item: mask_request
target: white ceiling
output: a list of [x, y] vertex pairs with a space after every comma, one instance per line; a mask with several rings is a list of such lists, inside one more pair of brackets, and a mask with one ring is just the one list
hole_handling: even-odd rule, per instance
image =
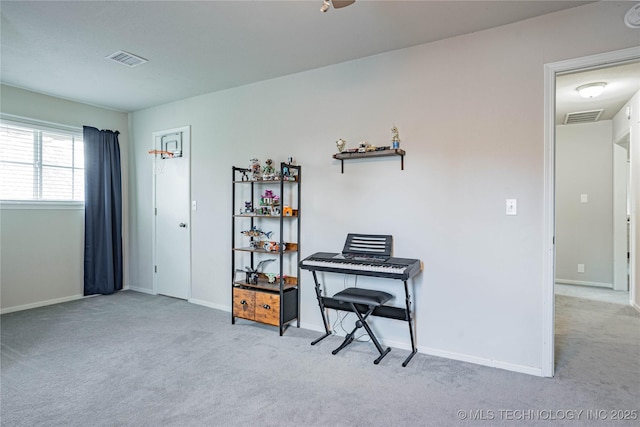
[[[352, 6], [320, 13], [321, 0], [274, 1], [18, 1], [3, 0], [0, 4], [1, 15], [1, 83], [64, 98], [123, 111], [134, 111], [177, 100], [403, 48], [506, 24], [584, 4], [589, 1], [397, 1], [358, 0]], [[132, 68], [106, 60], [106, 56], [121, 49], [148, 59], [148, 63]]]
[[[589, 70], [558, 76], [556, 80], [556, 123], [564, 123], [566, 113], [572, 113], [590, 111], [600, 109], [605, 109], [598, 120], [610, 120], [636, 92], [640, 91], [640, 60], [632, 63]], [[606, 85], [602, 94], [596, 98], [586, 99], [580, 97], [576, 89], [581, 85], [603, 81]]]

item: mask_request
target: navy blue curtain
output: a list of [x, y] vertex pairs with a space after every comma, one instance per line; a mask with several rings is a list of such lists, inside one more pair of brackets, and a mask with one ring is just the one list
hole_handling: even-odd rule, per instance
[[121, 289], [123, 285], [122, 232], [122, 198], [120, 152], [118, 137], [119, 131], [99, 130], [93, 127], [83, 126], [85, 166], [85, 234], [84, 257], [84, 295], [103, 294], [111, 294]]

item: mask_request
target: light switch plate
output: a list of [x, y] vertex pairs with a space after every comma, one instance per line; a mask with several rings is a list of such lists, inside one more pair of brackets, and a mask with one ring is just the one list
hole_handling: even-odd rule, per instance
[[506, 199], [506, 215], [517, 215], [517, 199]]

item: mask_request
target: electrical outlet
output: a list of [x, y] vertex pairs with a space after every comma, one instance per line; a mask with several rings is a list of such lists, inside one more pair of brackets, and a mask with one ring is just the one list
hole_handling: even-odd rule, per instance
[[583, 203], [588, 203], [588, 194], [581, 194], [580, 197], [580, 202]]
[[577, 268], [577, 272], [580, 273], [584, 273], [585, 271], [585, 265], [583, 264], [578, 264]]

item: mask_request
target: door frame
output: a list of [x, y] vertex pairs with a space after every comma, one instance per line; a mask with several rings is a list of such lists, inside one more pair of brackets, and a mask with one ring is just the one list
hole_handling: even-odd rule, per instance
[[[630, 165], [630, 153], [631, 149], [630, 138], [630, 132], [628, 132], [617, 140], [613, 139], [613, 170], [614, 174], [613, 179], [613, 285], [612, 289], [615, 291], [629, 291], [630, 293], [633, 288], [629, 271], [631, 265], [631, 261], [627, 254], [630, 252], [631, 242], [630, 230], [627, 219], [627, 204], [630, 199], [631, 194]], [[623, 186], [624, 192], [620, 191]]]
[[[542, 285], [543, 295], [542, 314], [543, 318], [542, 325], [542, 375], [546, 377], [554, 377], [555, 361], [554, 345], [555, 341], [555, 297], [554, 293], [555, 279], [555, 145], [555, 120], [556, 76], [561, 73], [584, 70], [590, 68], [619, 64], [640, 59], [640, 47], [635, 47], [609, 52], [545, 64], [544, 69], [544, 200], [543, 204], [544, 214], [543, 225], [544, 229], [543, 242], [543, 281]], [[632, 216], [631, 220], [632, 226], [636, 219]], [[633, 250], [632, 255], [637, 256]]]
[[[158, 294], [157, 275], [155, 269], [157, 262], [157, 240], [156, 235], [157, 229], [155, 209], [156, 209], [156, 172], [158, 165], [160, 154], [155, 154], [154, 159], [152, 173], [152, 204], [151, 208], [152, 228], [152, 258], [153, 292], [154, 296]], [[157, 143], [157, 139], [167, 134], [178, 133], [183, 133], [183, 138], [182, 155], [188, 158], [188, 186], [187, 191], [189, 195], [189, 201], [191, 198], [191, 181], [190, 160], [191, 126], [185, 126], [152, 132], [152, 136], [151, 140], [152, 144], [151, 150], [160, 149]], [[188, 228], [188, 235], [189, 273], [188, 282], [187, 301], [191, 300], [192, 282], [192, 255], [191, 250], [192, 240], [191, 227], [192, 223], [191, 218], [191, 209], [189, 209]]]

